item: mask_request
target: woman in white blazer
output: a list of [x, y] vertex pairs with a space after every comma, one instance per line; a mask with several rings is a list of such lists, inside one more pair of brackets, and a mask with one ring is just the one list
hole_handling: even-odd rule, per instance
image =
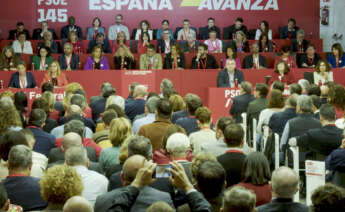
[[317, 64], [315, 68], [314, 75], [314, 84], [318, 85], [322, 84], [322, 85], [328, 82], [332, 82], [333, 80], [333, 74], [330, 66], [328, 62], [324, 60], [320, 60]]
[[32, 47], [31, 42], [26, 40], [26, 36], [25, 32], [20, 32], [18, 35], [17, 40], [15, 40], [12, 44], [12, 48], [13, 48], [15, 53], [26, 54], [33, 54], [33, 51]]

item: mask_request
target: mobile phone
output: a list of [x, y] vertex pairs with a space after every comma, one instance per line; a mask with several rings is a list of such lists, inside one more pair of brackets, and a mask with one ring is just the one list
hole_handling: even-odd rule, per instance
[[153, 178], [170, 178], [168, 177], [172, 176], [169, 170], [168, 172], [169, 167], [170, 168], [172, 168], [171, 165], [157, 165], [155, 170], [153, 174]]

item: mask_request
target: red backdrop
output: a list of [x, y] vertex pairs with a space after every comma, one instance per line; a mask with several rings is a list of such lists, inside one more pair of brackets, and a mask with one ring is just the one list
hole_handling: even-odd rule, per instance
[[[124, 15], [124, 22], [131, 29], [136, 28], [140, 20], [147, 19], [150, 21], [152, 28], [159, 28], [162, 19], [170, 19], [172, 29], [182, 25], [182, 20], [186, 18], [190, 19], [193, 26], [205, 26], [208, 17], [214, 17], [218, 26], [222, 27], [231, 25], [238, 16], [243, 17], [248, 28], [256, 28], [261, 20], [268, 20], [275, 35], [277, 35], [279, 26], [286, 25], [288, 18], [293, 17], [297, 20], [297, 25], [303, 28], [308, 35], [318, 39], [319, 35], [319, 8], [320, 2], [315, 0], [238, 0], [35, 0], [31, 1], [25, 0], [12, 0], [6, 2], [3, 7], [0, 7], [0, 25], [1, 37], [6, 38], [8, 35], [8, 30], [14, 28], [17, 21], [21, 20], [31, 32], [35, 28], [39, 26], [38, 19], [48, 19], [52, 27], [56, 29], [59, 36], [61, 27], [66, 24], [67, 16], [74, 15], [77, 20], [77, 24], [81, 26], [85, 32], [86, 27], [90, 26], [91, 21], [95, 16], [99, 16], [103, 22], [103, 26], [108, 27], [114, 23], [116, 14], [120, 13]], [[143, 10], [137, 10], [140, 6]], [[192, 4], [194, 6], [184, 6]]]

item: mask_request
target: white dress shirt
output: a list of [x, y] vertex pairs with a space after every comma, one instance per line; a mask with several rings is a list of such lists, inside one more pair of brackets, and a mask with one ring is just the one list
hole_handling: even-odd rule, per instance
[[32, 46], [30, 41], [25, 41], [24, 44], [23, 49], [19, 41], [18, 40], [14, 40], [12, 44], [12, 48], [13, 48], [15, 53], [32, 54], [33, 54], [33, 51]]
[[119, 25], [115, 24], [115, 25], [110, 26], [108, 32], [108, 39], [111, 40], [116, 40], [117, 36], [117, 33], [121, 31], [123, 31], [124, 32], [126, 36], [126, 40], [130, 40], [130, 37], [128, 27], [124, 25]]

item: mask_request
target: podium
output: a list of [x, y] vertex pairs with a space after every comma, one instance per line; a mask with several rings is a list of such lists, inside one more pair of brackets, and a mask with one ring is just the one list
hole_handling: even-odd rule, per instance
[[214, 123], [221, 117], [224, 116], [229, 116], [229, 112], [232, 104], [232, 99], [237, 96], [241, 94], [239, 88], [208, 88], [208, 104], [207, 104], [209, 108], [212, 112], [212, 119]]

